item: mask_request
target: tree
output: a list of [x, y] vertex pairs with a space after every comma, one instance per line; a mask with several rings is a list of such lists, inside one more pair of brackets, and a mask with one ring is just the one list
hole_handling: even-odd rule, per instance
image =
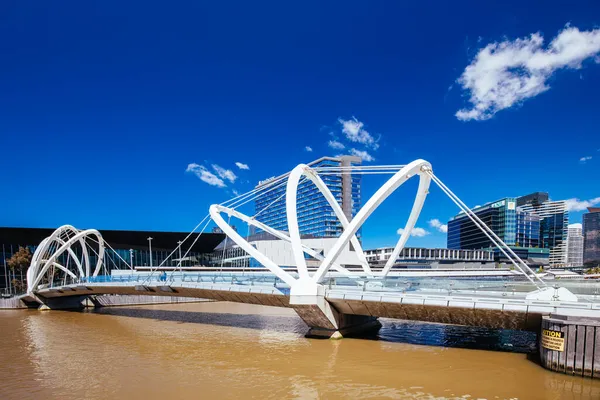
[[584, 273], [589, 274], [600, 274], [600, 267], [594, 267], [589, 269]]
[[14, 289], [19, 292], [24, 291], [26, 284], [24, 276], [31, 263], [32, 256], [29, 248], [25, 248], [20, 246], [17, 252], [12, 255], [10, 259], [7, 260], [7, 264], [11, 271], [13, 277], [12, 282]]

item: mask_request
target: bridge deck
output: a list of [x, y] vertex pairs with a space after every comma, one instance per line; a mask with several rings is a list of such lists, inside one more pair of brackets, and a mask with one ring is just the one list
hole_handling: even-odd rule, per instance
[[[526, 283], [518, 282], [510, 289], [502, 282], [486, 282], [487, 286], [470, 282], [465, 285], [442, 286], [430, 278], [419, 283], [396, 281], [389, 285], [379, 282], [375, 284], [354, 282], [338, 277], [329, 281], [325, 291], [325, 298], [341, 313], [348, 314], [500, 328], [536, 330], [539, 326], [542, 316], [551, 314], [595, 318], [600, 318], [600, 296], [580, 293], [578, 302], [541, 301], [525, 299], [527, 291], [521, 289], [531, 290]], [[206, 276], [183, 277], [166, 281], [144, 277], [127, 278], [101, 277], [97, 281], [42, 289], [35, 294], [44, 298], [54, 298], [97, 295], [140, 295], [192, 297], [289, 308], [289, 286], [270, 276], [234, 276], [212, 275]], [[591, 291], [589, 286], [584, 291]]]

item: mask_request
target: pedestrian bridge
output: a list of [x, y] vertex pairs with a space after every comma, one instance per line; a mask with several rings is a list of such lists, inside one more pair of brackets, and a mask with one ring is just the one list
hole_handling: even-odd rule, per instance
[[[105, 256], [105, 244], [99, 231], [91, 229], [80, 231], [71, 226], [62, 226], [38, 246], [27, 274], [28, 292], [24, 300], [39, 302], [50, 308], [75, 308], [83, 298], [94, 298], [101, 295], [151, 295], [204, 298], [293, 308], [311, 329], [309, 334], [315, 336], [340, 336], [378, 327], [377, 317], [385, 317], [501, 328], [538, 330], [543, 316], [552, 314], [588, 318], [600, 318], [599, 286], [593, 282], [561, 282], [560, 286], [550, 287], [434, 174], [431, 165], [422, 159], [404, 165], [382, 166], [348, 166], [313, 168], [301, 163], [290, 172], [232, 200], [211, 206], [208, 214], [171, 254], [181, 253], [184, 245], [190, 247], [168, 274], [154, 269], [147, 273], [137, 272], [131, 264], [131, 272], [115, 272]], [[430, 182], [435, 183], [499, 249], [521, 275], [521, 281], [499, 281], [440, 278], [408, 278], [395, 275], [393, 266], [414, 228], [429, 191]], [[418, 190], [406, 223], [389, 259], [380, 272], [371, 269], [356, 233], [380, 204], [412, 177], [418, 177]], [[200, 235], [211, 220], [242, 250], [264, 267], [264, 272], [183, 272], [181, 265], [194, 243], [185, 242], [201, 226]], [[326, 253], [310, 247], [301, 237], [298, 221], [297, 196], [299, 186], [305, 183], [314, 185], [322, 194], [343, 228], [341, 235]], [[347, 214], [319, 175], [342, 175], [353, 174], [387, 174], [392, 175], [365, 203], [355, 216]], [[286, 269], [253, 246], [230, 225], [231, 217], [289, 244], [294, 261], [294, 271]], [[258, 215], [248, 216], [240, 211], [241, 206], [282, 186], [286, 187], [284, 200], [282, 195], [270, 203], [285, 202], [287, 232], [279, 231], [259, 221]], [[349, 248], [355, 253], [359, 272], [342, 265], [340, 255]], [[309, 271], [307, 258], [318, 261], [318, 266]]]
[[410, 278], [390, 276], [384, 279], [349, 278], [337, 273], [331, 273], [322, 286], [322, 298], [340, 315], [356, 323], [336, 326], [320, 313], [290, 301], [291, 286], [271, 274], [244, 272], [198, 272], [194, 273], [172, 273], [167, 276], [149, 273], [134, 273], [92, 277], [77, 283], [41, 288], [34, 295], [50, 308], [78, 308], [85, 297], [93, 300], [100, 295], [141, 295], [186, 297], [294, 308], [311, 328], [310, 336], [329, 336], [340, 330], [342, 334], [352, 334], [358, 320], [371, 329], [374, 319], [380, 317], [507, 329], [538, 331], [543, 316], [555, 314], [594, 318], [600, 315], [600, 285], [593, 281], [566, 282], [570, 291], [577, 294], [578, 301], [542, 300], [531, 299], [527, 296], [536, 290], [528, 281], [475, 280], [420, 278]]

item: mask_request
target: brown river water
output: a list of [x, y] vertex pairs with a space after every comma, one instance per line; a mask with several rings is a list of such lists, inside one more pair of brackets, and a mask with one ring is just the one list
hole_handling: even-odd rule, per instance
[[231, 303], [189, 303], [119, 308], [108, 308], [87, 312], [17, 310], [0, 312], [0, 400], [23, 399], [374, 399], [600, 399], [600, 381], [571, 377], [547, 371], [535, 363], [534, 349], [535, 334], [487, 330], [389, 320], [383, 320], [383, 328], [376, 338], [332, 340], [307, 339], [303, 336], [307, 328], [292, 310]]

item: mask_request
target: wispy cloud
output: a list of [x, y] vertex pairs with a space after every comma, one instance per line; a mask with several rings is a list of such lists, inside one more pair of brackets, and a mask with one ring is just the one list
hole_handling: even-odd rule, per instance
[[[459, 110], [455, 115], [460, 120], [487, 120], [500, 111], [551, 89], [547, 82], [556, 70], [563, 68], [580, 69], [583, 61], [594, 56], [600, 52], [600, 29], [585, 31], [567, 25], [550, 43], [547, 48], [543, 48], [544, 39], [540, 33], [533, 33], [528, 37], [489, 44], [478, 53], [470, 65], [466, 67], [458, 82], [469, 94], [472, 107]], [[596, 56], [595, 61], [599, 64], [600, 58]]]
[[342, 143], [336, 140], [329, 140], [328, 145], [330, 148], [338, 150], [341, 150], [345, 148], [345, 145]]
[[585, 211], [588, 207], [592, 207], [600, 203], [600, 197], [598, 197], [588, 200], [580, 200], [577, 198], [573, 198], [566, 200], [567, 210], [570, 211]]
[[350, 150], [350, 154], [359, 157], [364, 161], [366, 162], [370, 162], [375, 160], [375, 158], [366, 151], [363, 151], [353, 148], [351, 149]]
[[579, 159], [580, 163], [585, 163], [593, 158], [592, 156], [584, 156]]
[[248, 165], [248, 164], [243, 163], [239, 162], [235, 162], [235, 164], [239, 169], [244, 170], [248, 170], [250, 169]]
[[343, 118], [338, 118], [338, 122], [342, 125], [342, 131], [345, 136], [349, 141], [362, 144], [375, 150], [379, 147], [378, 143], [375, 139], [368, 131], [364, 129], [364, 123], [359, 121], [354, 117], [350, 118], [352, 119], [347, 120], [341, 119]]
[[440, 232], [445, 233], [447, 233], [448, 228], [446, 224], [442, 224], [440, 220], [438, 219], [431, 219], [428, 223], [431, 227], [436, 229]]
[[226, 169], [215, 164], [211, 164], [213, 169], [220, 178], [225, 179], [232, 183], [234, 183], [237, 178], [237, 177], [234, 172], [228, 169]]
[[227, 187], [223, 180], [218, 177], [211, 172], [205, 167], [196, 163], [192, 163], [187, 166], [186, 171], [187, 172], [195, 174], [196, 176], [204, 182], [210, 185], [222, 188]]
[[[429, 232], [424, 229], [419, 227], [414, 227], [416, 228], [413, 228], [410, 234], [410, 236], [417, 237], [423, 237], [430, 234], [430, 232]], [[398, 235], [404, 234], [402, 233], [406, 230], [404, 228], [400, 228], [396, 231]]]
[[305, 146], [305, 151], [310, 152], [314, 151], [313, 150], [312, 147], [308, 146]]

